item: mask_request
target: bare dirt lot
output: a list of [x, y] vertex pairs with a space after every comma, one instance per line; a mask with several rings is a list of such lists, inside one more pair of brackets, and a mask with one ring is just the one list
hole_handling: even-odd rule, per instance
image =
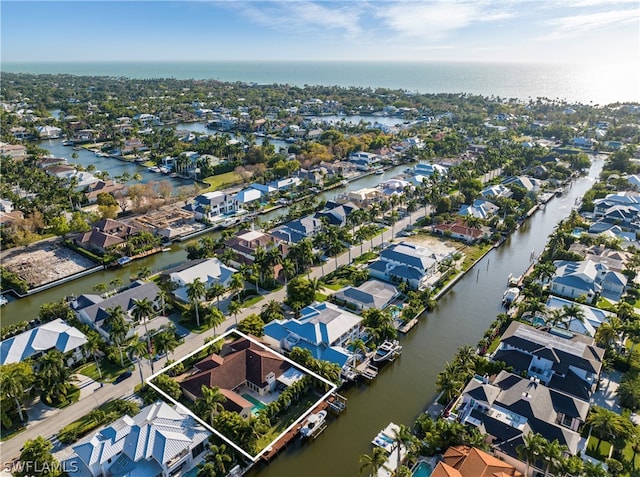
[[426, 234], [419, 234], [408, 237], [402, 237], [401, 241], [410, 243], [428, 248], [437, 254], [445, 255], [456, 251], [463, 248], [463, 244], [440, 237]]
[[2, 258], [2, 266], [28, 282], [30, 288], [34, 288], [78, 273], [96, 266], [92, 261], [63, 246], [58, 243], [47, 242], [31, 246], [27, 249], [21, 248], [9, 251]]

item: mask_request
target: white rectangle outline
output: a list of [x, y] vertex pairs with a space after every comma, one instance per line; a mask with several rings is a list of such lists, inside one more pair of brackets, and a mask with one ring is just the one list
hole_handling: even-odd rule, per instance
[[[185, 409], [201, 424], [207, 429], [229, 444], [243, 455], [253, 462], [257, 462], [263, 455], [271, 449], [272, 445], [299, 423], [319, 404], [336, 391], [337, 385], [281, 354], [268, 347], [245, 334], [235, 329], [231, 329], [221, 335], [185, 356], [181, 359], [160, 370], [146, 379], [146, 383], [157, 392], [170, 402]], [[317, 401], [295, 421], [283, 431], [270, 443], [263, 448], [256, 456], [252, 456], [228, 438], [200, 418], [190, 409], [178, 402], [156, 386], [152, 381], [154, 379], [195, 354], [212, 345], [217, 341], [225, 338], [232, 333], [249, 340], [264, 349], [280, 357], [297, 368], [330, 386], [330, 390]]]

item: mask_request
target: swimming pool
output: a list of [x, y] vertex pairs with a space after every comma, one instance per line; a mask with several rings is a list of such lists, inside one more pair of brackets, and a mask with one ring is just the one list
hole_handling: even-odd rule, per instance
[[255, 405], [252, 407], [252, 415], [256, 415], [260, 410], [265, 408], [267, 406], [266, 405], [247, 393], [241, 395], [243, 398]]
[[430, 476], [432, 472], [432, 468], [431, 467], [428, 463], [424, 462], [421, 462], [417, 464], [417, 466], [413, 469], [412, 476], [413, 477], [428, 477]]

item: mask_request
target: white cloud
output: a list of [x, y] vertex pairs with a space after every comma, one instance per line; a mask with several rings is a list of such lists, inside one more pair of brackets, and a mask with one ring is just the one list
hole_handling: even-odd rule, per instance
[[239, 2], [233, 5], [249, 19], [258, 24], [280, 30], [313, 33], [313, 30], [337, 30], [350, 36], [354, 36], [360, 33], [359, 20], [362, 5], [357, 3], [350, 4], [327, 2], [322, 3], [303, 1], [270, 1], [268, 2]]
[[640, 19], [640, 9], [636, 8], [634, 9], [589, 13], [580, 15], [568, 16], [545, 21], [544, 24], [551, 27], [553, 31], [542, 39], [553, 40], [574, 36], [587, 32], [616, 25], [621, 25], [629, 23], [637, 23]]

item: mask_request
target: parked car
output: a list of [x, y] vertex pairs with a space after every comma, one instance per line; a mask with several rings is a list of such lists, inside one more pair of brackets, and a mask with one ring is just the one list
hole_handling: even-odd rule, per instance
[[115, 384], [117, 384], [123, 381], [132, 376], [132, 372], [131, 371], [127, 371], [116, 377], [116, 379], [112, 382]]

